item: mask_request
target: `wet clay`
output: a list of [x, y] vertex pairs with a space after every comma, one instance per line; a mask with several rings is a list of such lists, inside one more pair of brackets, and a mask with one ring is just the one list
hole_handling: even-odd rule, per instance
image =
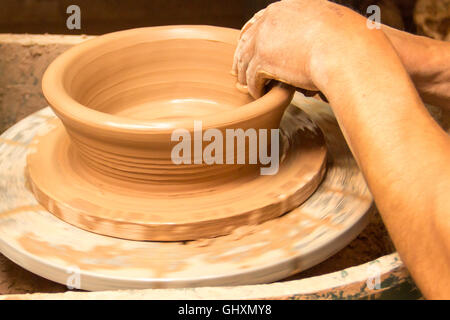
[[[194, 121], [202, 121], [202, 133], [213, 127], [223, 133], [228, 129], [278, 129], [281, 118], [293, 95], [293, 90], [282, 84], [275, 85], [260, 99], [254, 100], [247, 92], [236, 89], [236, 77], [229, 73], [238, 34], [237, 30], [202, 26], [172, 26], [129, 30], [105, 35], [76, 46], [58, 57], [48, 68], [43, 79], [43, 92], [50, 105], [62, 122], [54, 122], [54, 129], [36, 138], [36, 151], [28, 156], [28, 171], [34, 193], [41, 204], [63, 220], [87, 230], [106, 235], [135, 240], [177, 241], [211, 237], [228, 234], [239, 226], [260, 223], [278, 216], [297, 206], [313, 193], [324, 175], [326, 155], [324, 140], [319, 129], [302, 128], [300, 122], [309, 122], [306, 115], [285, 120], [282, 130], [279, 172], [273, 176], [260, 176], [259, 165], [237, 164], [194, 164], [194, 153], [189, 164], [174, 164], [171, 153], [178, 141], [172, 141], [171, 136], [175, 129], [184, 129], [194, 137]], [[202, 150], [208, 144], [200, 142]], [[248, 160], [248, 144], [245, 151]]]
[[282, 114], [292, 98], [293, 90], [281, 84], [274, 87], [261, 99], [253, 100], [250, 95], [235, 89], [236, 78], [229, 73], [238, 34], [236, 30], [215, 27], [175, 26], [137, 29], [109, 34], [86, 42], [69, 50], [56, 59], [48, 68], [43, 77], [43, 92], [50, 105], [63, 122], [66, 130], [84, 161], [104, 174], [119, 176], [124, 179], [152, 183], [175, 184], [242, 174], [242, 170], [250, 171], [254, 169], [250, 166], [234, 165], [207, 165], [177, 166], [172, 162], [171, 153], [178, 141], [172, 141], [171, 135], [175, 129], [184, 129], [194, 136], [194, 121], [202, 121], [203, 132], [212, 128], [223, 132], [227, 129], [278, 129]]
[[[320, 134], [316, 122], [325, 133], [328, 163], [324, 180], [309, 198], [299, 206], [285, 214], [255, 225], [249, 224], [234, 229], [230, 234], [213, 238], [179, 242], [143, 241], [134, 241], [96, 234], [71, 225], [58, 218], [43, 207], [38, 206], [34, 195], [29, 190], [24, 176], [27, 154], [38, 151], [43, 140], [60, 127], [58, 121], [50, 120], [51, 110], [47, 108], [19, 123], [1, 137], [6, 140], [18, 142], [18, 144], [0, 143], [2, 159], [0, 163], [0, 187], [7, 192], [4, 196], [7, 201], [0, 201], [0, 251], [9, 258], [31, 271], [48, 279], [66, 284], [69, 270], [78, 268], [81, 275], [81, 288], [87, 290], [102, 290], [124, 288], [157, 288], [247, 284], [272, 282], [309, 267], [325, 259], [347, 244], [364, 228], [367, 215], [372, 199], [362, 176], [348, 149], [329, 108], [312, 99], [310, 104], [302, 103], [302, 108], [308, 108], [308, 116], [304, 117], [304, 112], [291, 104], [282, 119], [281, 128], [295, 127], [301, 137]], [[239, 198], [266, 199], [277, 194], [266, 194], [269, 185], [248, 192]], [[79, 181], [65, 180], [59, 187], [68, 191], [65, 185], [76, 186]], [[58, 204], [54, 201], [47, 204], [50, 209]], [[293, 182], [286, 179], [284, 188]], [[283, 142], [283, 150], [289, 144]], [[90, 195], [86, 191], [83, 200]], [[283, 133], [283, 141], [288, 134]]]
[[322, 179], [325, 172], [326, 150], [321, 132], [304, 113], [298, 112], [296, 117], [286, 114], [282, 122], [282, 148], [280, 168], [276, 175], [263, 176], [256, 171], [241, 170], [232, 175], [219, 176], [214, 179], [187, 181], [179, 184], [143, 183], [125, 179], [122, 175], [114, 175], [112, 170], [105, 173], [84, 160], [81, 153], [67, 135], [60, 121], [56, 119], [50, 123], [50, 131], [33, 139], [37, 150], [28, 154], [28, 172], [33, 192], [40, 203], [61, 219], [84, 229], [98, 233], [122, 238], [138, 240], [190, 240], [227, 234], [238, 227], [246, 225], [254, 225], [278, 216], [296, 207], [312, 194]]

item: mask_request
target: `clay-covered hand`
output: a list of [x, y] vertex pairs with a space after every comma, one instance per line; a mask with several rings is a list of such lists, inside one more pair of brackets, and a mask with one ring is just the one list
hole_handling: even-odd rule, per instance
[[260, 11], [250, 20], [242, 28], [238, 45], [235, 53], [232, 71], [238, 78], [238, 82], [242, 85], [247, 85], [250, 94], [257, 99], [263, 94], [265, 84], [271, 79], [278, 80], [299, 88], [314, 91], [319, 91], [316, 83], [320, 75], [322, 61], [333, 55], [345, 54], [345, 44], [349, 43], [350, 38], [349, 34], [353, 32], [352, 28], [353, 24], [366, 25], [363, 17], [344, 7], [324, 0], [284, 0], [270, 5], [265, 9]]

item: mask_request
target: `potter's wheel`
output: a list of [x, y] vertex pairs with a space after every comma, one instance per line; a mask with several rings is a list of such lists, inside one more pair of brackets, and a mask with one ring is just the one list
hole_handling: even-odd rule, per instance
[[[372, 204], [372, 197], [327, 105], [316, 100], [296, 97], [297, 103], [323, 129], [329, 154], [329, 164], [324, 180], [315, 192], [301, 205], [285, 215], [258, 225], [239, 228], [229, 235], [207, 240], [180, 242], [145, 242], [120, 239], [96, 234], [80, 229], [60, 220], [37, 203], [26, 182], [25, 174], [27, 153], [33, 148], [30, 144], [36, 134], [53, 121], [54, 116], [50, 109], [46, 108], [26, 118], [1, 135], [0, 147], [0, 251], [13, 261], [25, 268], [48, 279], [65, 284], [73, 280], [74, 271], [81, 276], [81, 289], [96, 290], [127, 288], [151, 288], [251, 284], [275, 281], [319, 263], [342, 248], [354, 238], [366, 224], [368, 211]], [[287, 111], [293, 115], [299, 114], [292, 104]]]

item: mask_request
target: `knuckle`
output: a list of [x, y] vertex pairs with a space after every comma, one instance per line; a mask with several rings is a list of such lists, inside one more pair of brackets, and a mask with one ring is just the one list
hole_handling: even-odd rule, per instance
[[271, 15], [279, 10], [280, 6], [284, 4], [280, 1], [279, 2], [275, 2], [268, 5], [265, 11], [265, 12], [267, 15]]
[[258, 49], [255, 55], [255, 59], [256, 57], [258, 61], [265, 63], [267, 63], [272, 60], [273, 56], [272, 54], [267, 48], [263, 47], [258, 47]]
[[279, 4], [279, 2], [276, 2], [269, 4], [266, 8], [265, 12], [268, 13], [272, 12], [275, 8], [276, 9]]

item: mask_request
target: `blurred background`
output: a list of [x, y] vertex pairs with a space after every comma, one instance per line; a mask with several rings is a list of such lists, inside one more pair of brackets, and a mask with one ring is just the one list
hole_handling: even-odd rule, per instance
[[[256, 12], [274, 1], [266, 0], [231, 0], [223, 1], [201, 0], [0, 0], [0, 33], [63, 34], [90, 34], [95, 35], [124, 29], [147, 26], [175, 24], [205, 24], [239, 28]], [[368, 6], [375, 4], [380, 6], [382, 22], [391, 26], [411, 32], [425, 35], [439, 39], [450, 39], [450, 0], [335, 0], [334, 2], [346, 5], [365, 15]], [[67, 7], [73, 4], [80, 6], [82, 26], [80, 30], [70, 30], [66, 28]]]

